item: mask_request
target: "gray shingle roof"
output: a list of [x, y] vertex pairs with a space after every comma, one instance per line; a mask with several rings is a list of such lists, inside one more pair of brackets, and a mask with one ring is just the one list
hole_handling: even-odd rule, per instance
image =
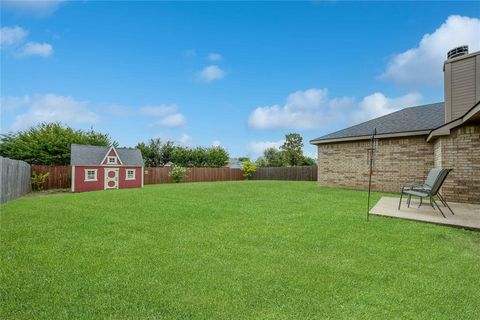
[[[71, 144], [71, 165], [99, 165], [102, 161], [107, 153], [111, 147], [94, 146], [90, 145]], [[132, 148], [115, 148], [120, 159], [124, 165], [129, 166], [144, 166], [144, 162], [140, 150]]]
[[398, 133], [431, 130], [445, 124], [445, 117], [444, 102], [405, 108], [401, 110], [358, 124], [317, 138], [310, 141], [312, 144], [316, 141], [335, 139], [361, 137], [366, 136], [370, 136], [375, 128], [378, 134]]

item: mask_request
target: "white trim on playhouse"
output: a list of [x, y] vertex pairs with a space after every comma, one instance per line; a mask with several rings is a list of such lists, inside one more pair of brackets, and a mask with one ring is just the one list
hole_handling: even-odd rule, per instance
[[[134, 169], [130, 169], [126, 168], [125, 171], [125, 180], [136, 180], [136, 170]], [[131, 172], [132, 177], [129, 177], [129, 172]]]
[[[94, 181], [98, 181], [98, 169], [84, 169], [85, 173], [85, 177], [84, 181], [89, 182]], [[89, 171], [93, 171], [94, 173], [94, 178], [90, 178], [88, 177]]]
[[[119, 168], [104, 168], [104, 190], [111, 189], [119, 189]], [[114, 181], [115, 185], [114, 187], [109, 187], [107, 183], [111, 181]], [[108, 174], [111, 171], [115, 172], [115, 176], [112, 178], [109, 177]]]
[[[107, 152], [105, 156], [102, 160], [99, 165], [103, 165], [103, 166], [107, 165], [112, 166], [116, 166], [123, 165], [123, 163], [118, 154], [118, 153], [114, 147], [115, 146], [111, 146]], [[114, 157], [109, 155], [112, 149], [114, 150], [116, 157], [119, 163], [111, 164], [108, 163], [104, 164], [105, 160], [107, 160], [108, 157]]]
[[72, 171], [71, 176], [71, 192], [75, 192], [75, 166], [71, 166]]

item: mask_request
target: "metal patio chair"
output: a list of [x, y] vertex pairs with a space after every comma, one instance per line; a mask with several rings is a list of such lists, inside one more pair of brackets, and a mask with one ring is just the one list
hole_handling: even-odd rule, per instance
[[454, 213], [444, 198], [439, 191], [445, 180], [452, 169], [433, 168], [429, 173], [424, 183], [422, 184], [408, 184], [403, 186], [401, 192], [401, 196], [399, 202], [398, 211], [401, 207], [401, 202], [404, 194], [408, 195], [407, 203], [407, 207], [409, 207], [411, 202], [411, 197], [416, 196], [420, 198], [420, 202], [419, 207], [423, 204], [423, 198], [429, 198], [431, 207], [435, 210], [435, 205], [445, 219], [446, 217], [442, 210], [434, 198], [436, 195], [443, 205], [448, 208], [450, 212], [454, 215]]

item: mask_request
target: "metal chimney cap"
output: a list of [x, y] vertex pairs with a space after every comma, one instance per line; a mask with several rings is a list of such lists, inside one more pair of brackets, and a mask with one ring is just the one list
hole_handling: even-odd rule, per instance
[[468, 45], [464, 45], [455, 48], [447, 52], [447, 59], [452, 59], [461, 56], [466, 55], [470, 52], [469, 51]]

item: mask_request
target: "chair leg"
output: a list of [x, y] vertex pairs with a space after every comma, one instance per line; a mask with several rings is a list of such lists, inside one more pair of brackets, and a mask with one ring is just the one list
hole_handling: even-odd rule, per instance
[[432, 196], [431, 198], [430, 198], [437, 207], [444, 218], [446, 218], [445, 214], [443, 212], [438, 204], [433, 198]]
[[403, 190], [405, 189], [402, 188], [400, 200], [399, 201], [398, 210], [400, 210], [402, 198], [403, 196]]
[[430, 206], [435, 210], [436, 210], [434, 205], [432, 201], [432, 197], [430, 197]]
[[418, 208], [420, 208], [423, 202], [423, 197], [420, 197], [420, 202], [418, 206]]
[[411, 195], [408, 196], [407, 204], [407, 208], [411, 207], [410, 206], [411, 200]]
[[438, 194], [437, 194], [439, 198], [444, 205], [445, 206], [447, 207], [452, 214], [453, 216], [454, 214], [454, 212], [453, 211], [444, 198], [439, 192]]

